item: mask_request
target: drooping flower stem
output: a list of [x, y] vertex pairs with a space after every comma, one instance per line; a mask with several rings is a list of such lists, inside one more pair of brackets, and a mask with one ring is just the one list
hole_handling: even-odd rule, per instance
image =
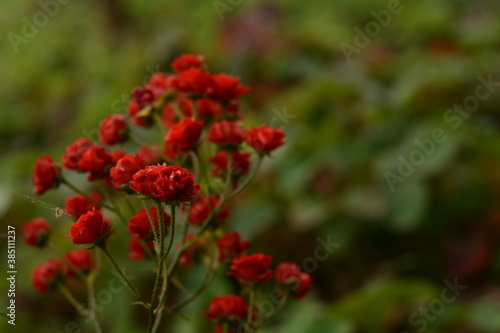
[[66, 178], [62, 178], [61, 182], [67, 186], [72, 190], [77, 193], [83, 196], [89, 201], [96, 205], [115, 211], [115, 208], [105, 203], [96, 201], [96, 200], [92, 198], [87, 194], [81, 190], [77, 188], [74, 184], [70, 183]]
[[97, 245], [102, 251], [105, 255], [115, 270], [124, 282], [136, 297], [138, 299], [147, 307], [147, 304], [144, 302], [140, 293], [137, 289], [130, 281], [126, 276], [114, 259], [106, 247], [105, 244], [99, 243]]

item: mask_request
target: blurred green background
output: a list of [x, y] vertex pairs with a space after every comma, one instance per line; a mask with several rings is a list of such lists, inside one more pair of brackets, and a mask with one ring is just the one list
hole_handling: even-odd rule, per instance
[[[473, 101], [481, 77], [500, 82], [500, 3], [495, 0], [434, 0], [402, 1], [383, 27], [374, 21], [395, 2], [378, 0], [173, 1], [103, 0], [35, 1], [3, 0], [0, 5], [2, 43], [0, 47], [0, 175], [1, 263], [5, 263], [7, 224], [18, 227], [17, 319], [15, 328], [0, 319], [1, 332], [90, 332], [92, 328], [79, 317], [62, 296], [37, 294], [31, 286], [30, 275], [36, 265], [53, 254], [25, 246], [19, 232], [25, 220], [43, 215], [57, 226], [58, 245], [67, 250], [73, 247], [65, 237], [70, 220], [53, 218], [53, 212], [20, 197], [32, 193], [31, 174], [36, 157], [48, 154], [57, 159], [75, 138], [94, 135], [99, 121], [110, 112], [125, 112], [130, 90], [143, 84], [154, 71], [168, 71], [170, 61], [183, 52], [204, 54], [211, 70], [239, 76], [253, 89], [244, 99], [243, 112], [247, 115], [246, 126], [263, 123], [284, 127], [288, 144], [265, 163], [257, 182], [235, 202], [230, 224], [253, 242], [250, 250], [268, 252], [278, 261], [302, 261], [313, 256], [319, 238], [340, 244], [328, 258], [313, 268], [314, 290], [305, 300], [291, 304], [263, 332], [319, 332], [346, 333], [429, 332], [479, 333], [500, 332], [500, 261], [498, 241], [500, 229], [500, 124], [498, 84], [467, 117], [445, 119], [455, 104]], [[144, 316], [128, 305], [128, 292], [115, 293], [102, 310], [107, 332], [143, 332]], [[203, 297], [183, 312], [191, 321], [171, 319], [165, 332], [207, 332], [211, 327], [201, 314], [212, 297], [232, 290], [223, 274]], [[402, 160], [417, 159], [418, 150], [423, 161], [391, 188], [386, 176], [400, 174]], [[441, 293], [448, 288], [445, 279], [468, 287], [454, 301], [446, 302]], [[428, 156], [414, 141], [428, 142], [436, 128], [444, 131], [447, 140], [435, 143]], [[49, 192], [40, 199], [58, 207], [71, 192], [62, 189]], [[126, 262], [126, 240], [113, 249]], [[105, 289], [112, 276], [104, 274], [97, 289]], [[6, 299], [7, 281], [0, 279], [1, 300]], [[40, 26], [31, 31], [23, 26], [35, 18]], [[347, 58], [339, 45], [357, 47]], [[371, 36], [359, 37], [368, 25]], [[185, 278], [197, 276], [194, 267]]]

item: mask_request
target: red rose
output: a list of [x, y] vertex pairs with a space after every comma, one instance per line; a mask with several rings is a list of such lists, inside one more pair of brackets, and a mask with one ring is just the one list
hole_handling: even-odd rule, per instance
[[131, 182], [131, 189], [137, 192], [145, 195], [152, 196], [163, 201], [187, 201], [191, 200], [196, 192], [199, 188], [199, 185], [194, 185], [194, 175], [187, 170], [178, 166], [168, 166], [164, 163], [163, 165], [149, 166], [144, 169], [139, 171], [133, 176], [133, 180]]
[[194, 121], [194, 117], [187, 117], [182, 120], [178, 123], [172, 126], [165, 137], [165, 144], [168, 146], [172, 146], [179, 149], [183, 151], [187, 151], [195, 147], [201, 135], [203, 127], [203, 121]]
[[181, 92], [190, 94], [201, 95], [205, 94], [212, 84], [212, 79], [210, 73], [204, 72], [199, 68], [192, 68], [179, 72], [176, 79], [173, 84], [175, 88]]
[[69, 252], [64, 255], [64, 258], [67, 263], [68, 273], [68, 278], [72, 277], [77, 276], [77, 272], [75, 270], [79, 271], [83, 274], [87, 274], [91, 271], [94, 266], [94, 262], [93, 261], [91, 252], [85, 249], [78, 249]]
[[312, 284], [312, 278], [310, 274], [301, 271], [299, 267], [296, 263], [292, 262], [285, 262], [287, 263], [282, 263], [276, 268], [275, 273], [275, 282], [282, 284], [294, 284], [291, 286], [291, 290], [295, 298], [300, 299], [304, 297], [308, 292]]
[[236, 256], [240, 255], [245, 252], [248, 248], [250, 244], [248, 240], [243, 240], [238, 232], [234, 231], [230, 231], [218, 240], [217, 245], [218, 246], [220, 255], [219, 260], [221, 262], [232, 260]]
[[123, 142], [127, 135], [128, 127], [125, 120], [125, 116], [121, 114], [113, 114], [106, 116], [100, 124], [98, 133], [100, 141], [104, 144], [111, 145], [118, 143]]
[[250, 90], [250, 87], [241, 85], [239, 86], [240, 78], [234, 77], [223, 73], [212, 75], [211, 85], [209, 89], [209, 97], [213, 99], [227, 102], [238, 99], [244, 94]]
[[36, 161], [34, 171], [32, 183], [36, 186], [34, 193], [38, 195], [42, 194], [46, 191], [53, 188], [57, 188], [60, 182], [60, 171], [58, 167], [55, 163], [50, 156], [43, 156]]
[[112, 178], [114, 186], [118, 187], [129, 184], [134, 174], [146, 166], [146, 162], [142, 158], [138, 156], [127, 155], [118, 160], [115, 166], [110, 169], [110, 177]]
[[163, 96], [167, 90], [173, 88], [173, 84], [176, 79], [175, 75], [167, 75], [161, 72], [157, 72], [152, 75], [149, 81], [145, 86], [153, 95], [154, 100], [156, 100]]
[[[189, 217], [189, 223], [192, 225], [199, 225], [206, 221], [212, 211], [218, 204], [220, 199], [216, 197], [209, 198], [207, 197], [201, 196], [196, 198], [191, 206]], [[216, 215], [215, 218], [218, 221], [222, 221], [228, 218], [230, 211], [224, 210]]]
[[222, 108], [220, 104], [210, 99], [199, 99], [197, 100], [198, 114], [200, 119], [205, 121], [211, 119], [215, 118], [221, 115], [222, 113]]
[[43, 247], [46, 243], [48, 239], [49, 233], [51, 228], [49, 223], [45, 218], [39, 217], [41, 218], [36, 218], [31, 220], [23, 226], [22, 233], [24, 237], [26, 244], [31, 245], [29, 246]]
[[[131, 234], [138, 238], [145, 239], [150, 239], [153, 237], [153, 233], [150, 220], [147, 213], [145, 209], [143, 208], [135, 215], [129, 219], [128, 225], [128, 229]], [[152, 217], [155, 224], [157, 230], [159, 230], [158, 212], [156, 207], [152, 206], [153, 207], [149, 207], [149, 211]], [[164, 226], [168, 226], [170, 223], [171, 217], [163, 210], [163, 218]]]
[[112, 229], [109, 219], [104, 218], [102, 210], [93, 210], [95, 211], [90, 211], [85, 214], [81, 215], [77, 222], [71, 225], [70, 232], [65, 236], [72, 238], [74, 244], [94, 244], [108, 236]]
[[262, 126], [258, 128], [254, 128], [246, 131], [245, 141], [256, 150], [264, 153], [268, 153], [283, 145], [284, 144], [283, 139], [285, 135], [283, 131], [277, 128], [272, 129], [266, 125], [262, 125]]
[[157, 155], [161, 153], [159, 148], [155, 146], [153, 146], [149, 148], [147, 147], [143, 147], [139, 148], [139, 149], [135, 155], [136, 157], [140, 158], [145, 161], [146, 165], [150, 165], [156, 163], [158, 163], [159, 159]]
[[[232, 177], [235, 178], [245, 175], [248, 173], [250, 166], [250, 153], [241, 153], [237, 151], [232, 151]], [[210, 158], [210, 162], [215, 165], [212, 171], [212, 175], [215, 177], [225, 178], [227, 170], [227, 165], [228, 161], [227, 156], [227, 151], [221, 149], [214, 157]]]
[[35, 289], [39, 292], [47, 292], [53, 290], [57, 283], [63, 280], [65, 275], [66, 269], [63, 261], [51, 258], [49, 260], [43, 263], [38, 265], [35, 269], [32, 274], [32, 283]]
[[188, 117], [192, 117], [192, 107], [193, 103], [190, 99], [186, 98], [178, 98], [173, 102], [165, 105], [162, 110], [162, 121], [165, 126], [169, 128], [173, 126], [179, 122], [181, 118]]
[[230, 269], [232, 270], [227, 274], [233, 276], [240, 280], [247, 282], [252, 282], [263, 283], [271, 279], [273, 275], [272, 271], [268, 269], [272, 262], [272, 257], [260, 253], [256, 254], [250, 255], [240, 257], [233, 259]]
[[242, 127], [234, 122], [226, 120], [217, 122], [212, 125], [209, 130], [206, 140], [215, 144], [225, 146], [238, 146], [243, 140], [244, 136], [244, 132]]
[[[82, 195], [78, 194], [67, 199], [66, 199], [64, 211], [71, 216], [77, 219], [82, 215], [86, 213], [95, 209], [100, 209], [99, 205], [95, 204]], [[89, 197], [100, 203], [102, 199], [100, 195], [95, 193], [89, 193]]]
[[[139, 260], [143, 259], [146, 255], [146, 251], [139, 239], [134, 236], [132, 236], [130, 240], [129, 247], [129, 255], [130, 259], [135, 260]], [[149, 250], [153, 251], [154, 249], [154, 245], [153, 241], [146, 241], [145, 243]]]
[[116, 164], [118, 161], [120, 159], [126, 155], [127, 155], [127, 152], [125, 150], [119, 149], [120, 150], [115, 150], [111, 152], [111, 156], [112, 158], [113, 164]]
[[229, 295], [214, 297], [211, 301], [209, 305], [208, 311], [204, 312], [205, 316], [211, 319], [218, 320], [231, 320], [236, 322], [239, 320], [245, 320], [249, 310], [249, 308], [244, 298], [238, 295], [231, 294]]
[[65, 168], [75, 170], [79, 169], [79, 162], [86, 151], [90, 149], [93, 145], [92, 141], [88, 139], [84, 138], [80, 138], [75, 141], [70, 145], [66, 147], [65, 152], [62, 157], [63, 164]]
[[107, 149], [102, 146], [94, 145], [88, 150], [83, 154], [79, 162], [79, 170], [85, 172], [91, 172], [87, 180], [94, 180], [104, 176], [107, 168], [114, 163], [111, 154]]
[[176, 58], [171, 64], [172, 68], [177, 72], [181, 72], [188, 69], [195, 68], [201, 68], [204, 62], [204, 58], [202, 55], [182, 54], [182, 55]]

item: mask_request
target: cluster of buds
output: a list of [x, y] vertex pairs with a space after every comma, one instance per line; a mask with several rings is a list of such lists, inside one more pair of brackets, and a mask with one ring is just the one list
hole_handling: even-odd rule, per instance
[[[251, 182], [263, 158], [284, 144], [285, 133], [280, 129], [263, 126], [246, 129], [241, 126], [240, 98], [251, 89], [240, 83], [240, 79], [223, 73], [215, 74], [209, 72], [202, 56], [185, 54], [172, 61], [173, 74], [155, 73], [145, 85], [133, 90], [126, 114], [112, 114], [105, 117], [99, 125], [98, 141], [94, 142], [87, 138], [79, 138], [68, 146], [58, 163], [49, 156], [40, 157], [35, 165], [33, 181], [37, 195], [65, 184], [77, 194], [67, 199], [63, 212], [73, 220], [66, 235], [75, 245], [84, 245], [87, 249], [75, 250], [63, 260], [52, 259], [38, 267], [33, 274], [33, 284], [38, 291], [50, 291], [55, 286], [61, 286], [67, 278], [77, 275], [83, 276], [92, 270], [94, 262], [88, 249], [100, 249], [137, 298], [137, 303], [149, 312], [148, 332], [157, 332], [160, 326], [163, 314], [175, 311], [192, 301], [195, 297], [180, 301], [169, 308], [165, 305], [171, 274], [176, 268], [205, 263], [207, 267], [206, 281], [210, 281], [216, 269], [224, 263], [230, 263], [230, 274], [241, 282], [243, 294], [254, 293], [272, 282], [280, 290], [284, 300], [290, 295], [300, 299], [306, 294], [311, 284], [311, 276], [299, 271], [297, 264], [287, 263], [279, 265], [274, 272], [269, 269], [272, 259], [264, 254], [244, 255], [251, 244], [236, 231], [225, 231], [225, 221], [229, 216], [228, 203]], [[124, 223], [129, 234], [129, 257], [133, 260], [151, 260], [155, 265], [156, 278], [151, 297], [148, 301], [127, 278], [110, 252], [114, 237], [121, 237], [113, 225], [118, 222]], [[231, 295], [213, 299], [206, 316], [216, 321], [215, 330], [220, 332], [226, 324], [232, 330], [235, 318], [244, 319], [245, 326], [255, 328], [252, 300], [245, 301], [242, 296]], [[48, 241], [50, 225], [44, 218], [31, 220], [24, 228], [25, 239], [29, 245], [43, 247]], [[72, 184], [66, 175], [70, 172], [86, 173], [94, 192], [85, 191]], [[145, 143], [138, 136], [138, 128], [153, 129], [162, 134], [161, 142]], [[127, 204], [130, 212], [127, 216], [118, 202]], [[93, 315], [97, 331], [99, 327], [97, 317]], [[200, 295], [202, 289], [192, 295]], [[202, 290], [210, 284], [204, 283]]]

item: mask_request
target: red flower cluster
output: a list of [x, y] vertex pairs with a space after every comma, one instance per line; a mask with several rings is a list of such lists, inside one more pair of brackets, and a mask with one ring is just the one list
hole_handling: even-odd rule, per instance
[[[66, 199], [64, 211], [71, 216], [77, 219], [82, 215], [86, 213], [95, 209], [100, 209], [99, 205], [91, 201], [81, 194], [77, 194], [77, 195], [70, 197]], [[96, 193], [90, 193], [88, 196], [97, 202], [101, 202], [102, 199], [100, 195]]]
[[275, 279], [276, 283], [283, 284], [291, 284], [291, 290], [294, 296], [298, 299], [303, 298], [308, 292], [312, 284], [312, 278], [310, 274], [301, 271], [299, 267], [296, 263], [292, 262], [288, 262], [279, 264], [275, 271]]
[[105, 117], [101, 123], [99, 127], [99, 140], [104, 144], [111, 145], [122, 142], [126, 139], [127, 135], [128, 127], [125, 120], [125, 116], [121, 114], [113, 114]]
[[60, 171], [58, 167], [55, 163], [50, 156], [44, 156], [39, 158], [35, 164], [34, 174], [33, 179], [33, 183], [36, 187], [34, 193], [39, 195], [52, 188], [57, 188], [60, 182]]
[[272, 258], [262, 253], [256, 253], [258, 254], [249, 255], [240, 257], [233, 259], [230, 269], [232, 270], [228, 274], [233, 276], [238, 279], [244, 282], [253, 283], [263, 283], [267, 281], [273, 277], [273, 272], [269, 268], [272, 263]]
[[66, 236], [72, 238], [74, 244], [94, 244], [107, 237], [112, 230], [112, 227], [109, 219], [104, 218], [102, 210], [93, 210], [81, 215], [76, 223], [71, 226], [70, 231]]
[[[150, 220], [146, 211], [147, 210], [143, 208], [135, 215], [129, 219], [128, 224], [128, 228], [129, 232], [137, 238], [147, 240], [152, 240], [153, 232]], [[155, 224], [157, 230], [159, 230], [159, 225], [158, 210], [153, 206], [148, 208], [150, 214]], [[164, 226], [168, 226], [170, 223], [171, 217], [163, 210], [163, 220]]]
[[32, 282], [35, 289], [40, 292], [47, 292], [52, 290], [56, 287], [57, 283], [62, 281], [66, 274], [66, 267], [63, 261], [52, 258], [45, 262], [38, 265], [32, 274]]
[[167, 166], [165, 163], [154, 166], [148, 166], [135, 174], [131, 183], [131, 189], [141, 194], [154, 197], [159, 200], [164, 201], [178, 201], [185, 202], [191, 200], [198, 189], [200, 185], [194, 184], [194, 175], [187, 170], [178, 166]]
[[49, 233], [51, 228], [48, 222], [45, 218], [36, 218], [31, 220], [23, 226], [22, 233], [24, 237], [26, 244], [37, 247], [43, 247], [46, 243], [48, 239]]
[[65, 152], [62, 157], [63, 164], [65, 168], [73, 170], [79, 170], [79, 163], [84, 153], [92, 147], [93, 143], [88, 139], [84, 138], [80, 138], [73, 142], [71, 145], [67, 146]]
[[244, 298], [238, 295], [231, 294], [229, 295], [214, 297], [211, 301], [209, 305], [209, 309], [203, 314], [208, 318], [216, 320], [227, 320], [242, 319], [246, 318], [249, 310], [246, 302]]

